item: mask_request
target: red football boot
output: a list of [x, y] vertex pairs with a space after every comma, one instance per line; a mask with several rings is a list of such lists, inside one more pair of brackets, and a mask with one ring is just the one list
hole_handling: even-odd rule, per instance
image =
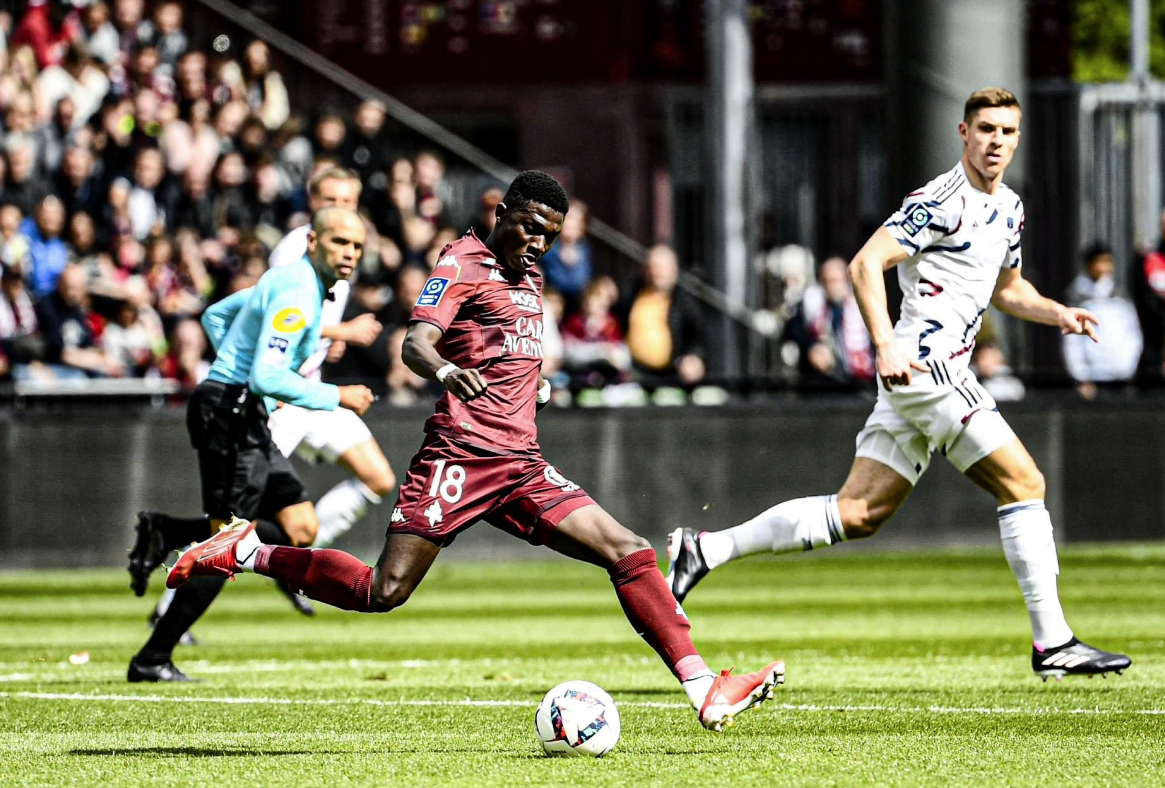
[[774, 697], [776, 687], [784, 683], [785, 662], [776, 660], [761, 670], [752, 673], [736, 676], [731, 675], [732, 669], [724, 670], [714, 680], [699, 711], [700, 722], [705, 728], [718, 732], [733, 725], [735, 716]]
[[236, 560], [235, 545], [254, 530], [255, 523], [237, 518], [232, 518], [231, 522], [222, 526], [218, 533], [207, 540], [193, 545], [179, 556], [178, 560], [167, 575], [166, 586], [172, 589], [177, 588], [194, 576], [222, 576], [233, 577], [240, 569]]

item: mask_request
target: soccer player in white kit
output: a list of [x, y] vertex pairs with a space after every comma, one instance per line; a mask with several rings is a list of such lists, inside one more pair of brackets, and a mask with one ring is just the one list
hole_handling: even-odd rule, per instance
[[[836, 495], [807, 497], [781, 503], [739, 526], [712, 533], [679, 528], [669, 536], [670, 580], [675, 597], [680, 601], [708, 571], [739, 557], [762, 552], [782, 553], [824, 548], [848, 539], [872, 536], [906, 500], [937, 448], [965, 476], [996, 498], [1004, 552], [1025, 599], [1033, 631], [1032, 669], [1042, 677], [1120, 672], [1132, 663], [1127, 656], [1100, 650], [1078, 641], [1065, 619], [1057, 593], [1058, 563], [1050, 518], [1044, 504], [1044, 477], [968, 366], [977, 331], [988, 305], [1025, 320], [1059, 327], [1064, 334], [1084, 334], [1096, 342], [1095, 317], [1084, 309], [1068, 307], [1040, 295], [1021, 273], [1022, 200], [1001, 181], [1020, 139], [1021, 108], [1014, 94], [999, 88], [985, 88], [970, 95], [959, 130], [964, 152], [957, 166], [907, 196], [901, 208], [865, 244], [848, 267], [855, 293], [877, 354], [877, 374], [882, 383], [875, 408], [857, 437], [855, 459], [845, 483]], [[896, 266], [903, 297], [900, 320], [892, 327], [882, 272]]]
[[[396, 480], [387, 460], [375, 439], [360, 417], [350, 410], [342, 409], [343, 414], [284, 405], [272, 413], [268, 422], [274, 443], [283, 455], [289, 457], [294, 453], [310, 462], [326, 461], [347, 468], [355, 477], [338, 483], [315, 504], [320, 526], [311, 543], [316, 548], [328, 547], [372, 507], [377, 505], [395, 488]], [[322, 333], [318, 348], [299, 370], [299, 375], [319, 380], [321, 367], [333, 342], [339, 341], [361, 346], [371, 345], [380, 335], [383, 326], [371, 315], [363, 315], [346, 323], [341, 321], [350, 291], [350, 283], [341, 280], [331, 291], [332, 300], [325, 301], [321, 315]], [[362, 185], [355, 174], [345, 169], [333, 167], [316, 174], [309, 184], [309, 202], [312, 212], [331, 205], [356, 210]], [[299, 261], [306, 252], [308, 225], [288, 233], [272, 251], [268, 262], [272, 268]]]

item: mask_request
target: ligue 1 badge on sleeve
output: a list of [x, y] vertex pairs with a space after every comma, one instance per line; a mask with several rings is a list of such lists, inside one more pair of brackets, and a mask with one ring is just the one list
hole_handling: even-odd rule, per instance
[[420, 296], [416, 302], [416, 306], [427, 307], [437, 307], [445, 291], [451, 280], [446, 277], [431, 276], [427, 281]]
[[933, 220], [933, 216], [927, 208], [921, 205], [915, 204], [908, 207], [905, 212], [906, 216], [902, 224], [903, 229], [911, 236], [915, 235], [925, 227]]

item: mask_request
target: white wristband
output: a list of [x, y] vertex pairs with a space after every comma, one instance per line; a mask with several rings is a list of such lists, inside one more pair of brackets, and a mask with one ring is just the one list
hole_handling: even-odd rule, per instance
[[544, 379], [542, 385], [540, 386], [536, 396], [536, 400], [538, 404], [545, 404], [550, 401], [552, 388], [549, 380]]
[[439, 382], [444, 383], [447, 376], [452, 373], [461, 369], [454, 364], [448, 363], [436, 371], [435, 376]]

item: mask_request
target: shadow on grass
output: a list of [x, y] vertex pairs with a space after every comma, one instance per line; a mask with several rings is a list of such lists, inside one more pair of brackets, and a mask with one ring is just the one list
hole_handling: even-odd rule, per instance
[[137, 748], [122, 748], [74, 749], [67, 754], [78, 756], [109, 756], [124, 757], [128, 756], [165, 757], [240, 757], [339, 754], [344, 754], [350, 752], [345, 750], [255, 750], [239, 748], [158, 747]]

